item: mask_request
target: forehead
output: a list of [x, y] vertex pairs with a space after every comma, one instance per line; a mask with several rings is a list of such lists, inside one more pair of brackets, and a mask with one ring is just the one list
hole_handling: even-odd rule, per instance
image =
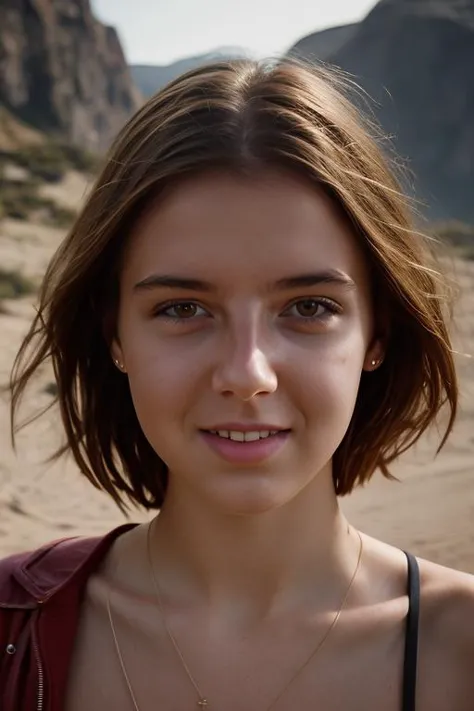
[[285, 173], [267, 172], [251, 178], [222, 173], [215, 173], [187, 179], [169, 189], [145, 211], [134, 227], [128, 245], [124, 262], [124, 277], [134, 279], [144, 278], [153, 271], [178, 273], [183, 276], [203, 277], [229, 285], [234, 280], [261, 281], [264, 276], [277, 278], [310, 270], [338, 269], [344, 271], [357, 282], [367, 281], [367, 269], [363, 255], [349, 220], [324, 192], [303, 179]]

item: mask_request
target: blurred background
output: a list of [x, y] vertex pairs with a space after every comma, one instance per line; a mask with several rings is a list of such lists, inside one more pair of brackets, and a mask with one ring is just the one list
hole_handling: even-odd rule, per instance
[[[337, 66], [350, 74], [372, 99], [362, 107], [376, 117], [388, 138], [386, 148], [407, 170], [406, 188], [418, 201], [423, 229], [438, 237], [446, 247], [445, 266], [453, 275], [460, 290], [453, 329], [461, 386], [461, 409], [454, 435], [436, 458], [437, 432], [432, 432], [393, 469], [400, 482], [387, 482], [379, 475], [364, 489], [341, 501], [353, 522], [364, 531], [427, 558], [474, 573], [474, 271], [474, 0], [291, 0], [241, 0], [232, 4], [209, 0], [175, 0], [171, 3], [139, 0], [0, 0], [0, 386], [6, 385], [14, 356], [33, 314], [37, 290], [48, 261], [70, 227], [99, 168], [104, 151], [123, 124], [147, 98], [184, 71], [215, 59], [233, 57], [272, 58], [290, 55]], [[123, 521], [123, 516], [107, 498], [84, 481], [68, 458], [52, 465], [44, 462], [62, 436], [58, 418], [53, 411], [20, 433], [16, 455], [10, 443], [8, 397], [2, 389], [0, 397], [0, 556], [62, 536], [101, 533]], [[51, 371], [46, 367], [25, 402], [26, 414], [47, 405], [56, 391]], [[130, 518], [140, 520], [144, 514], [133, 511]]]

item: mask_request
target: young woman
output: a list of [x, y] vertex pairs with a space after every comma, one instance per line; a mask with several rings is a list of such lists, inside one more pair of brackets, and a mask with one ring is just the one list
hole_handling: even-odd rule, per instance
[[406, 203], [375, 142], [348, 99], [340, 76], [286, 61], [267, 65], [248, 61], [214, 64], [182, 76], [150, 100], [122, 131], [75, 226], [55, 256], [44, 279], [37, 316], [17, 357], [12, 380], [14, 422], [21, 394], [45, 360], [52, 359], [68, 446], [85, 476], [122, 506], [127, 502], [159, 512], [150, 525], [124, 526], [102, 538], [62, 541], [0, 564], [0, 698], [3, 711], [149, 711], [153, 710], [300, 711], [471, 711], [474, 706], [474, 578], [411, 556], [354, 529], [339, 510], [338, 499], [369, 479], [378, 467], [388, 477], [388, 464], [418, 439], [447, 403], [450, 432], [456, 412], [457, 385], [445, 314], [446, 292], [423, 237], [414, 230]]

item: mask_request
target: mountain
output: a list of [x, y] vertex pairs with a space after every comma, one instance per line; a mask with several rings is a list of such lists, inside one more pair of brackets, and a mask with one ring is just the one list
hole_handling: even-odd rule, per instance
[[0, 0], [0, 103], [21, 120], [54, 136], [92, 150], [104, 148], [131, 114], [140, 106], [142, 98], [132, 79], [116, 30], [98, 22], [92, 14], [89, 0]]
[[328, 54], [320, 40], [320, 32], [297, 43], [309, 59], [319, 58], [336, 65], [356, 76], [358, 82], [376, 102], [373, 108], [386, 133], [393, 137], [394, 146], [416, 176], [414, 187], [415, 196], [428, 204], [424, 211], [430, 219], [457, 219], [474, 223], [474, 0], [381, 0], [362, 22], [352, 30], [344, 43]]
[[354, 35], [359, 23], [354, 23], [330, 28], [317, 32], [305, 37], [296, 43], [290, 51], [291, 55], [297, 57], [301, 56], [307, 59], [316, 59], [322, 61], [336, 52]]
[[131, 65], [131, 74], [136, 84], [144, 96], [151, 96], [171, 80], [191, 69], [212, 62], [232, 58], [245, 57], [245, 52], [237, 48], [222, 48], [206, 54], [188, 57], [167, 65]]

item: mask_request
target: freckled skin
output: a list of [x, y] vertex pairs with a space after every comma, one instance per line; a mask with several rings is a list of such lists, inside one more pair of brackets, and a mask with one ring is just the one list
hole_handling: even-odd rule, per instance
[[[118, 337], [114, 352], [125, 365], [137, 414], [146, 436], [170, 470], [170, 497], [187, 488], [211, 505], [229, 512], [259, 512], [284, 505], [310, 484], [317, 475], [331, 477], [330, 461], [350, 422], [362, 371], [379, 345], [373, 342], [371, 305], [367, 267], [349, 223], [321, 191], [295, 177], [278, 173], [265, 173], [250, 180], [221, 174], [195, 178], [181, 184], [148, 210], [131, 235], [122, 273]], [[293, 430], [288, 443], [275, 456], [253, 468], [232, 465], [221, 460], [202, 440], [198, 430], [225, 421], [265, 421]], [[355, 289], [329, 283], [272, 293], [264, 288], [285, 277], [331, 269], [346, 273], [355, 283]], [[209, 281], [216, 287], [210, 294], [162, 287], [134, 294], [134, 285], [154, 273], [175, 275]], [[153, 315], [158, 306], [174, 299], [193, 303], [180, 309], [181, 323]], [[310, 322], [303, 317], [311, 311], [307, 299], [326, 299], [336, 303], [340, 311], [331, 314], [322, 303], [312, 309], [320, 317]]]

